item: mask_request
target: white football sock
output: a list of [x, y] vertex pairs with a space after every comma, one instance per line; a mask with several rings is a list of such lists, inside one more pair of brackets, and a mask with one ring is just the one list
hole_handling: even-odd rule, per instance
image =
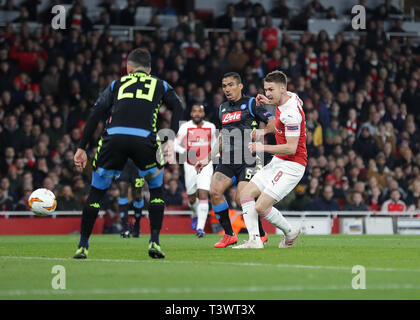
[[264, 218], [276, 227], [283, 231], [284, 234], [286, 235], [292, 231], [292, 227], [289, 223], [277, 209], [273, 207], [272, 207], [268, 209], [263, 214]]
[[189, 203], [189, 206], [192, 211], [192, 217], [197, 217], [198, 206], [199, 204], [199, 200], [200, 199], [196, 198], [195, 202], [192, 204]]
[[258, 213], [257, 213], [254, 199], [245, 199], [241, 201], [243, 214], [243, 218], [247, 228], [250, 240], [255, 240], [255, 239], [260, 237], [258, 223]]
[[198, 217], [197, 224], [197, 230], [200, 229], [204, 230], [206, 221], [207, 219], [209, 209], [209, 205], [208, 200], [200, 200], [198, 205], [197, 216]]

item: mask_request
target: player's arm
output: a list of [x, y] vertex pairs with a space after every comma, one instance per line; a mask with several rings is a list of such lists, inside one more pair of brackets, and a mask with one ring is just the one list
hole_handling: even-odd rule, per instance
[[186, 133], [185, 126], [181, 126], [174, 142], [174, 148], [175, 152], [182, 154], [183, 154], [187, 151], [186, 150], [185, 146], [182, 146]]
[[176, 93], [174, 89], [169, 84], [164, 81], [164, 88], [165, 92], [163, 97], [163, 101], [167, 107], [169, 109], [172, 111], [171, 122], [171, 128], [174, 132], [178, 132], [179, 128], [179, 123], [182, 118], [183, 112], [184, 112], [183, 107], [182, 101]]
[[89, 141], [97, 127], [99, 121], [103, 120], [107, 117], [109, 110], [112, 106], [113, 100], [113, 96], [111, 87], [107, 87], [99, 96], [94, 105], [93, 110], [90, 115], [86, 123], [78, 148], [74, 157], [74, 161], [77, 169], [81, 170], [85, 168], [87, 161], [86, 149]]
[[251, 151], [256, 150], [252, 152], [267, 152], [272, 154], [291, 155], [296, 154], [297, 149], [299, 140], [301, 133], [301, 124], [302, 119], [301, 115], [297, 112], [282, 112], [279, 120], [284, 124], [285, 130], [286, 143], [278, 145], [264, 145], [260, 142], [254, 143], [250, 143], [248, 147]]
[[254, 130], [251, 134], [251, 139], [256, 140], [265, 135], [269, 133], [273, 133], [275, 129], [275, 119], [274, 117], [264, 106], [263, 99], [258, 95], [256, 100], [252, 102], [251, 106], [251, 110], [257, 120], [264, 122], [266, 124], [266, 128], [262, 130]]
[[297, 146], [298, 148], [299, 137], [293, 136], [286, 136], [286, 141], [288, 141], [284, 144], [278, 145], [263, 145], [262, 143], [258, 142], [253, 142], [249, 143], [249, 148], [251, 152], [267, 152], [273, 154], [290, 155], [294, 155], [296, 154]]

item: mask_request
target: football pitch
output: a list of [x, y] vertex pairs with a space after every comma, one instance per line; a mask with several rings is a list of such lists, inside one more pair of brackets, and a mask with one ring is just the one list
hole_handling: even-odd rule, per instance
[[[254, 300], [303, 299], [420, 299], [420, 236], [401, 236], [341, 235], [319, 236], [301, 235], [291, 249], [277, 249], [281, 236], [269, 234], [269, 240], [264, 250], [234, 250], [230, 248], [218, 249], [212, 247], [220, 235], [209, 235], [199, 240], [192, 235], [161, 235], [161, 244], [167, 258], [160, 260], [152, 260], [147, 253], [148, 234], [138, 238], [122, 239], [117, 235], [94, 235], [91, 240], [88, 260], [72, 260], [79, 237], [75, 235], [39, 236], [0, 236], [0, 299], [116, 299], [163, 300], [228, 299], [233, 300], [250, 299]], [[58, 283], [56, 276], [64, 277], [59, 284], [66, 289], [53, 289], [52, 285]], [[51, 273], [55, 265], [64, 266], [59, 273]], [[362, 286], [365, 281], [366, 289], [354, 289], [351, 285]], [[357, 265], [365, 267], [365, 275], [361, 269], [352, 270]], [[240, 242], [247, 238], [247, 234], [239, 234]]]

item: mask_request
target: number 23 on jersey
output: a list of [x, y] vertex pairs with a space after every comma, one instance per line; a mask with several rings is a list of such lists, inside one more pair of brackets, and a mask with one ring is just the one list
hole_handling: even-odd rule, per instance
[[133, 92], [127, 92], [127, 88], [139, 81], [144, 83], [144, 89], [147, 90], [137, 89], [136, 92], [135, 98], [140, 99], [144, 99], [152, 102], [155, 89], [156, 89], [157, 79], [147, 75], [143, 75], [139, 77], [132, 75], [128, 75], [121, 78], [121, 83], [124, 83], [120, 87], [118, 93], [117, 100], [127, 98], [131, 99], [135, 97]]

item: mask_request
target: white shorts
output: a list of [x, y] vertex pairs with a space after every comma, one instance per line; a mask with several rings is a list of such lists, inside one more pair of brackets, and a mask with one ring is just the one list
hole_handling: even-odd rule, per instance
[[273, 156], [273, 159], [265, 166], [257, 172], [251, 180], [251, 182], [255, 183], [259, 190], [267, 194], [278, 202], [293, 190], [300, 181], [304, 174], [305, 170], [304, 166], [296, 162], [283, 160]]
[[185, 162], [184, 165], [185, 180], [185, 184], [187, 195], [193, 194], [199, 189], [210, 191], [211, 180], [213, 173], [213, 166], [212, 162], [205, 166], [199, 174], [196, 173], [195, 167]]

